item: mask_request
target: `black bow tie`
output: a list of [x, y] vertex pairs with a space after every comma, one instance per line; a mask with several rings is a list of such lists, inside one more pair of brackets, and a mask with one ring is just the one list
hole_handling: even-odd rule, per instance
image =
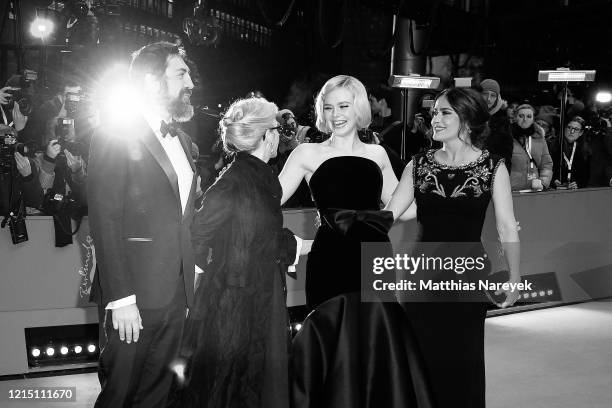
[[169, 124], [162, 120], [161, 123], [160, 128], [161, 136], [164, 137], [168, 136], [173, 137], [177, 136], [178, 134], [175, 122], [173, 122], [169, 123]]

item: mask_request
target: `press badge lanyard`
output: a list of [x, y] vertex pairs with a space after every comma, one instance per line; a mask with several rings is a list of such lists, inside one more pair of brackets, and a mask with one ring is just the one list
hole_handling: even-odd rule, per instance
[[0, 105], [0, 111], [2, 111], [3, 122], [8, 126], [12, 127], [13, 123], [14, 122], [9, 123], [3, 108]]
[[564, 159], [566, 163], [568, 168], [567, 181], [570, 183], [572, 166], [576, 149], [576, 142], [573, 142], [573, 146], [572, 150], [571, 157], [568, 159], [564, 151], [564, 154], [563, 152]]
[[534, 160], [531, 153], [532, 140], [532, 136], [529, 136], [524, 146], [523, 146], [530, 160], [530, 168], [533, 169], [534, 165]]

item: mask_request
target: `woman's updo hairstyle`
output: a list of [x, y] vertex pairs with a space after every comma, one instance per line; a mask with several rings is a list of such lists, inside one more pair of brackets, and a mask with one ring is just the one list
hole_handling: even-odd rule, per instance
[[276, 116], [278, 109], [274, 103], [270, 102], [263, 98], [248, 98], [235, 101], [227, 110], [220, 121], [219, 125], [219, 129], [224, 148], [228, 153], [245, 152], [249, 152], [257, 148], [260, 142], [268, 129], [276, 127]]
[[450, 88], [443, 91], [436, 97], [436, 101], [442, 97], [446, 97], [449, 104], [458, 115], [462, 129], [469, 130], [471, 144], [481, 149], [483, 148], [487, 137], [489, 133], [489, 128], [488, 121], [490, 116], [486, 102], [479, 92], [470, 88]]

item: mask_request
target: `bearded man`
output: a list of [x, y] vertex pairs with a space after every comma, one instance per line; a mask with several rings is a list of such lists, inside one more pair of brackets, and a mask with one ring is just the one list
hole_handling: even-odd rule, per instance
[[101, 352], [98, 373], [102, 388], [96, 402], [95, 407], [163, 407], [172, 381], [171, 364], [178, 351], [187, 307], [192, 304], [194, 283], [194, 260], [190, 234], [190, 225], [193, 217], [196, 179], [190, 152], [192, 144], [188, 136], [174, 127], [174, 123], [189, 120], [193, 114], [190, 98], [193, 86], [183, 49], [166, 41], [145, 46], [134, 53], [130, 68], [130, 82], [141, 93], [132, 120], [103, 124], [93, 137], [90, 150], [88, 182], [89, 221], [95, 245], [98, 268], [91, 297], [99, 304], [106, 342]]

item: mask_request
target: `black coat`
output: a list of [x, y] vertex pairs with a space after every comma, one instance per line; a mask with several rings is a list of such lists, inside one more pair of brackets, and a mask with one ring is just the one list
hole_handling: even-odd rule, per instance
[[[572, 163], [571, 180], [576, 182], [579, 188], [587, 187], [589, 179], [590, 164], [587, 155], [584, 137], [580, 137], [577, 141], [576, 151], [574, 155], [574, 159]], [[567, 182], [568, 167], [566, 161], [560, 157], [558, 144], [555, 144], [550, 152], [554, 165], [553, 180], [559, 180], [562, 184]], [[572, 149], [572, 145], [568, 143], [564, 140], [563, 143], [564, 152], [568, 159], [571, 157]]]
[[507, 115], [507, 109], [500, 109], [490, 117], [489, 122], [490, 133], [485, 142], [485, 147], [488, 151], [504, 158], [505, 164], [510, 174], [512, 166], [511, 166], [513, 151], [513, 138], [509, 121]]
[[[162, 308], [173, 300], [174, 290], [180, 282], [184, 281], [187, 304], [191, 306], [193, 298], [194, 276], [194, 260], [190, 232], [190, 225], [193, 218], [196, 179], [194, 175], [186, 208], [183, 215], [179, 193], [177, 176], [170, 161], [158, 139], [143, 118], [137, 118], [131, 126], [107, 126], [99, 128], [91, 143], [87, 184], [90, 229], [95, 244], [98, 267], [96, 279], [101, 285], [92, 287], [92, 297], [101, 305], [135, 294], [138, 307], [148, 309]], [[195, 173], [195, 168], [191, 159], [191, 141], [187, 135], [179, 131], [179, 139]]]
[[296, 248], [295, 239], [290, 231], [282, 228], [283, 218], [280, 206], [282, 189], [272, 168], [258, 158], [246, 153], [238, 153], [235, 159], [207, 191], [194, 219], [192, 234], [197, 264], [205, 270], [196, 295], [196, 305], [190, 311], [186, 326], [181, 354], [189, 360], [188, 386], [178, 396], [172, 397], [177, 407], [218, 406], [288, 407], [288, 319], [285, 294], [285, 274], [288, 264], [294, 263]]

